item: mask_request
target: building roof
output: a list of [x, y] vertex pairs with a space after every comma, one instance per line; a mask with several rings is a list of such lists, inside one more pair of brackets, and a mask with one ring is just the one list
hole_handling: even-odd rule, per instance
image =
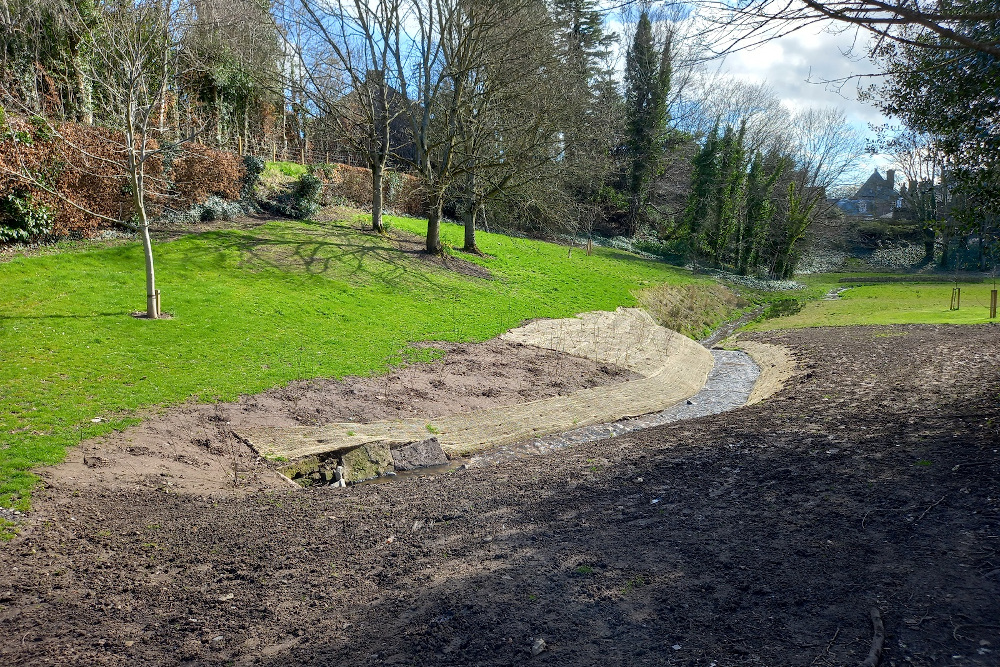
[[897, 195], [891, 182], [880, 175], [877, 169], [859, 189], [852, 199], [872, 199], [890, 201], [895, 202]]

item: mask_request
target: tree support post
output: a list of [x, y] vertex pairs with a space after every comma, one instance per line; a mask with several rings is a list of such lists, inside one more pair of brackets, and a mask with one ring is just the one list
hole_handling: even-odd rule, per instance
[[998, 295], [998, 290], [996, 289], [991, 290], [990, 311], [990, 319], [996, 319], [997, 315]]

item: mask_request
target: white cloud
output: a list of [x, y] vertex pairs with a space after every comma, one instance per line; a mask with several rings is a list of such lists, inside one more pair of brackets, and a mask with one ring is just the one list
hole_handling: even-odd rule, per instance
[[[870, 85], [873, 79], [865, 76], [876, 72], [871, 63], [863, 57], [865, 43], [856, 38], [854, 31], [832, 32], [817, 26], [800, 30], [791, 34], [765, 43], [751, 50], [739, 51], [726, 57], [719, 71], [748, 82], [768, 84], [785, 106], [792, 110], [813, 107], [837, 106], [843, 109], [849, 121], [868, 136], [873, 136], [868, 127], [892, 122], [874, 106], [857, 100], [857, 87]], [[872, 158], [870, 168], [881, 165], [885, 162], [877, 157]]]

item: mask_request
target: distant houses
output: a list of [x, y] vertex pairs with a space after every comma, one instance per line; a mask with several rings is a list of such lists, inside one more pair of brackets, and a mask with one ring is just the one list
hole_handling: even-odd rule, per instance
[[895, 188], [895, 170], [888, 170], [884, 179], [876, 168], [874, 172], [852, 197], [840, 199], [835, 204], [846, 216], [858, 218], [879, 218], [884, 217], [891, 218], [896, 210], [902, 208], [903, 204], [900, 194]]

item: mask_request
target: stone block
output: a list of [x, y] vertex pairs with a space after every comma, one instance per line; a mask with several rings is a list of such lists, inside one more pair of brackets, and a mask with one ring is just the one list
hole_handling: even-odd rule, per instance
[[392, 459], [396, 471], [404, 471], [427, 467], [448, 464], [448, 459], [437, 438], [432, 437], [422, 441], [408, 444], [391, 450]]
[[383, 475], [393, 470], [393, 458], [388, 444], [381, 442], [373, 442], [356, 448], [344, 454], [342, 458], [344, 468], [343, 479], [349, 484], [369, 480]]

